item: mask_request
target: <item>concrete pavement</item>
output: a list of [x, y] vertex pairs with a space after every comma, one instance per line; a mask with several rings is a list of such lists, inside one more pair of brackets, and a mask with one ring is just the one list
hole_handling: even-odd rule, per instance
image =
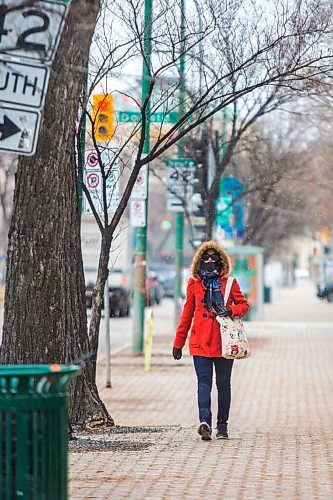
[[119, 351], [112, 359], [112, 389], [104, 389], [103, 361], [99, 364], [98, 377], [102, 397], [118, 426], [109, 434], [89, 437], [111, 451], [70, 453], [70, 499], [77, 499], [199, 499], [203, 498], [248, 499], [333, 499], [333, 469], [332, 462], [333, 440], [332, 426], [333, 418], [333, 304], [322, 303], [315, 296], [314, 286], [302, 281], [295, 289], [281, 289], [274, 298], [274, 303], [265, 307], [265, 321], [247, 324], [253, 355], [249, 359], [235, 362], [232, 381], [233, 394], [230, 421], [230, 440], [223, 441], [202, 442], [197, 434], [196, 382], [191, 360], [185, 347], [182, 362], [175, 362], [170, 355], [173, 334], [172, 315], [163, 319], [164, 334], [158, 335], [154, 341], [152, 370], [146, 374], [143, 369], [143, 358], [131, 356], [129, 348]]

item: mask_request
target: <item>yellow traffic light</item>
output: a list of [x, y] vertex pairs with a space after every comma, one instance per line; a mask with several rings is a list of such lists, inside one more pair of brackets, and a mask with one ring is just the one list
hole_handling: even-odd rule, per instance
[[329, 226], [326, 225], [322, 227], [321, 232], [322, 239], [323, 243], [327, 244], [330, 240], [330, 230]]
[[114, 134], [114, 100], [113, 95], [107, 94], [94, 94], [93, 97], [93, 102], [92, 117], [94, 125], [94, 136], [97, 141], [107, 141], [111, 140]]

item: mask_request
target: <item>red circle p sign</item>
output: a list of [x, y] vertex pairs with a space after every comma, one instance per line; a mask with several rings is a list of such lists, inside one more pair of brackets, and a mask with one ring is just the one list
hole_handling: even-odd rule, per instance
[[87, 177], [87, 183], [89, 188], [94, 189], [98, 187], [99, 183], [99, 176], [95, 173], [90, 173]]

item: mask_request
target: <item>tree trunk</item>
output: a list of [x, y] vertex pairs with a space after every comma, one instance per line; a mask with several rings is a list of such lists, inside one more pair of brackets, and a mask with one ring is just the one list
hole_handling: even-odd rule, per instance
[[71, 384], [71, 423], [82, 426], [112, 425], [113, 421], [99, 397], [95, 382], [93, 366], [89, 358], [90, 348], [87, 332], [87, 322], [85, 306], [85, 291], [80, 238], [80, 221], [73, 149], [75, 128], [79, 99], [88, 59], [89, 50], [99, 5], [93, 1], [73, 0], [56, 59], [53, 65], [36, 155], [28, 158], [20, 158], [17, 173], [13, 215], [9, 234], [3, 336], [0, 357], [2, 363], [29, 364], [70, 363], [74, 360], [88, 356], [82, 374]]
[[92, 360], [92, 369], [94, 374], [96, 374], [98, 344], [102, 305], [104, 294], [105, 285], [108, 275], [108, 266], [112, 239], [109, 228], [107, 228], [102, 235], [100, 254], [99, 261], [97, 278], [92, 297], [92, 308], [90, 325], [89, 330], [89, 337], [91, 349], [93, 353]]

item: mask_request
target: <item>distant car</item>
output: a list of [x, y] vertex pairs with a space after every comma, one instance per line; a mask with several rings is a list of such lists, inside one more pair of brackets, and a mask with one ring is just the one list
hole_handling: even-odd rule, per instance
[[[156, 274], [158, 280], [162, 287], [164, 297], [174, 298], [175, 286], [175, 280], [176, 274], [174, 266], [162, 264], [154, 263], [150, 265], [150, 270]], [[181, 285], [181, 295], [184, 299], [186, 295], [187, 283], [189, 278], [191, 274], [190, 268], [183, 268], [182, 278]]]
[[151, 271], [149, 271], [146, 283], [147, 303], [147, 305], [151, 306], [155, 304], [159, 305], [162, 300], [164, 294], [163, 292], [163, 288], [160, 282], [156, 273]]
[[330, 303], [332, 303], [333, 301], [333, 282], [329, 282], [325, 284], [323, 288], [320, 287], [320, 285], [318, 285], [317, 292], [317, 297], [319, 297], [321, 299], [325, 299]]
[[164, 297], [174, 298], [175, 276], [175, 271], [173, 270], [162, 270], [159, 272], [157, 272], [158, 276], [158, 279], [163, 289], [163, 293]]
[[163, 263], [158, 263], [154, 262], [149, 264], [149, 272], [155, 274], [161, 286], [163, 293], [163, 297], [173, 297], [174, 293], [174, 279], [175, 275], [174, 266], [167, 264]]
[[[126, 286], [126, 281], [124, 272], [120, 269], [111, 269], [109, 277], [109, 299], [110, 317], [128, 317], [130, 313], [130, 306], [131, 296], [130, 292]], [[86, 286], [85, 285], [86, 308], [92, 308], [92, 295], [94, 286], [96, 282], [97, 269], [93, 268], [85, 268], [85, 280]], [[103, 298], [102, 308], [104, 309], [104, 300]]]

